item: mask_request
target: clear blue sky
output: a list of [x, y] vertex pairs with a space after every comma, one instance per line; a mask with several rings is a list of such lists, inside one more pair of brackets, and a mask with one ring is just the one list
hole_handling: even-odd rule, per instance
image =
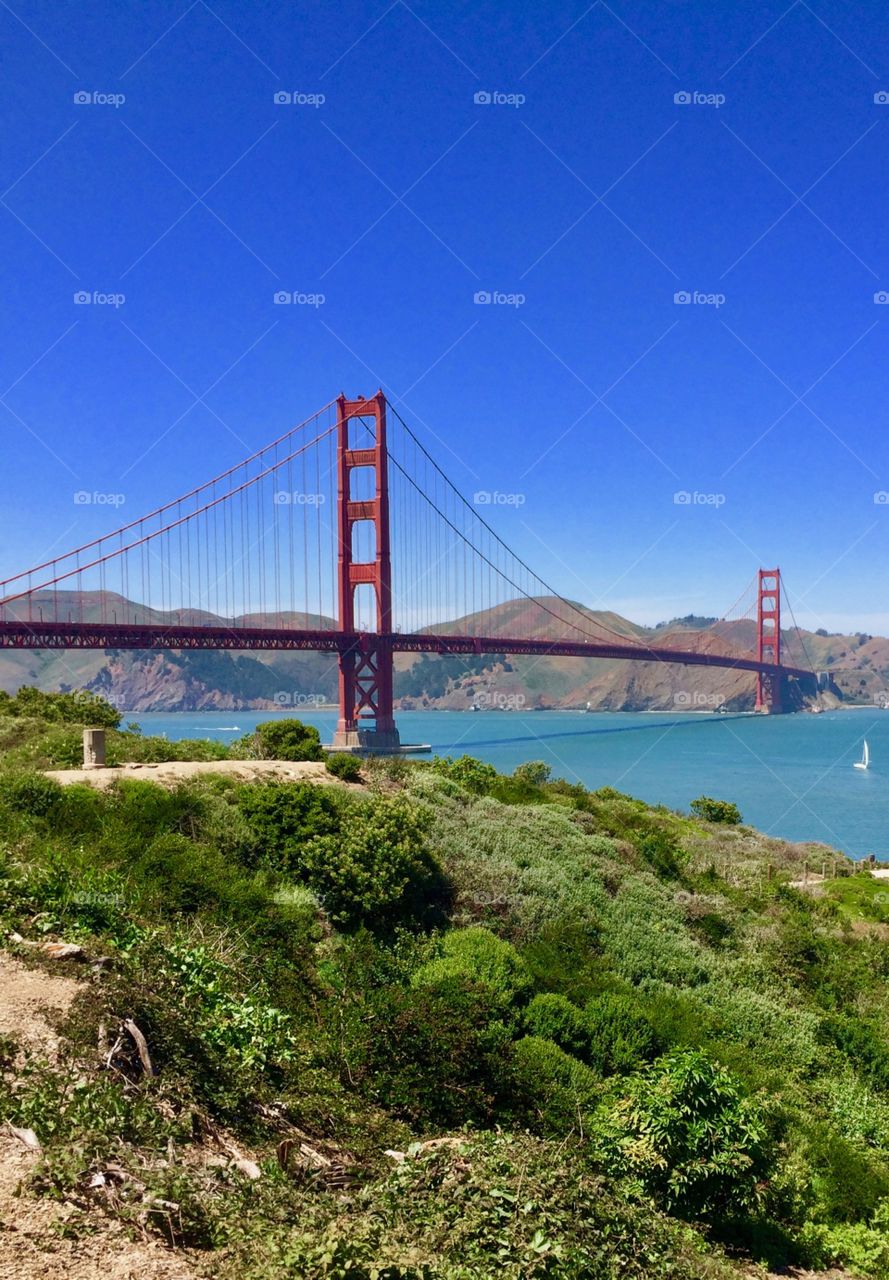
[[[371, 394], [381, 382], [461, 488], [524, 494], [525, 502], [492, 513], [502, 535], [565, 594], [645, 621], [728, 608], [759, 564], [780, 563], [801, 623], [889, 632], [889, 506], [873, 499], [889, 486], [889, 307], [873, 300], [889, 283], [889, 8], [871, 0], [756, 3], [518, 2], [271, 3], [14, 0], [0, 4], [4, 64], [0, 249], [5, 269], [0, 377], [4, 488], [0, 511], [0, 575], [21, 569], [184, 491], [270, 439], [340, 392]], [[123, 511], [73, 503], [75, 490], [125, 494]], [[274, 305], [275, 290], [325, 295], [324, 305]], [[79, 291], [125, 295], [123, 305], [74, 303]], [[477, 291], [525, 295], [522, 305], [475, 303]], [[725, 499], [676, 504], [678, 490]], [[278, 105], [279, 93], [316, 99]], [[709, 300], [674, 303], [682, 290]], [[74, 101], [77, 93], [126, 101]]]

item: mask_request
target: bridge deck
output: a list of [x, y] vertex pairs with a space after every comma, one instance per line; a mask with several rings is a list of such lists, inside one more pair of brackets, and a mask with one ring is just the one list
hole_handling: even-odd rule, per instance
[[500, 653], [511, 655], [596, 658], [654, 662], [723, 668], [811, 680], [814, 673], [805, 669], [759, 662], [751, 656], [680, 650], [667, 647], [649, 647], [642, 644], [433, 634], [390, 633], [381, 635], [366, 633], [344, 633], [339, 631], [167, 625], [153, 623], [127, 625], [100, 623], [65, 623], [36, 621], [0, 621], [0, 648], [23, 649], [76, 649], [179, 650], [202, 649], [250, 650], [311, 650], [333, 652], [370, 651], [379, 646], [398, 652], [478, 655]]

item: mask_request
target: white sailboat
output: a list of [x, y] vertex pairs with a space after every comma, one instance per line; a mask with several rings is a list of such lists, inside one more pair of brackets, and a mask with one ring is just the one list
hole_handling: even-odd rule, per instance
[[862, 761], [853, 763], [856, 769], [867, 770], [869, 766], [869, 750], [867, 740], [864, 738]]

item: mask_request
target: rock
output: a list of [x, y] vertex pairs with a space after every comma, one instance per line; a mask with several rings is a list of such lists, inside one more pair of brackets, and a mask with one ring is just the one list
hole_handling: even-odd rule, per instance
[[8, 1127], [11, 1134], [24, 1144], [28, 1149], [38, 1152], [42, 1150], [41, 1144], [34, 1131], [29, 1128], [22, 1128], [9, 1124]]
[[83, 948], [77, 944], [61, 942], [46, 942], [41, 945], [42, 952], [52, 959], [85, 959], [85, 953]]

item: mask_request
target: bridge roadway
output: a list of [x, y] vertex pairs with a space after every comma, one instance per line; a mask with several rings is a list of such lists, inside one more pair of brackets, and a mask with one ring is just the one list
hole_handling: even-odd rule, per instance
[[381, 648], [396, 652], [478, 655], [497, 653], [512, 655], [577, 657], [657, 662], [733, 669], [773, 676], [812, 680], [814, 673], [803, 668], [758, 662], [755, 657], [688, 651], [637, 644], [455, 635], [431, 633], [346, 633], [335, 630], [310, 630], [184, 625], [17, 621], [0, 621], [0, 649], [76, 649], [179, 650], [202, 649], [243, 650], [304, 650], [370, 653]]

